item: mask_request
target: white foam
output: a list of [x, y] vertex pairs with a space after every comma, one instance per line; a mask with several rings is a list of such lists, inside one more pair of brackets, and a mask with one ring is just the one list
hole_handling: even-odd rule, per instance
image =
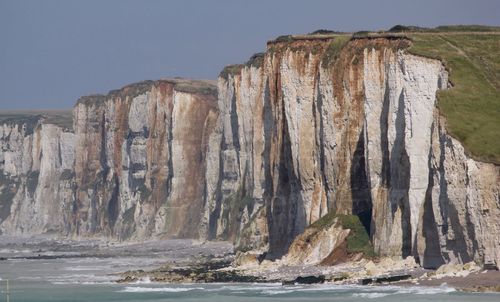
[[290, 289], [292, 290], [266, 290], [262, 292], [263, 294], [272, 295], [286, 294], [295, 292], [297, 290]]
[[274, 285], [260, 284], [258, 285], [251, 285], [253, 286], [247, 285], [249, 286], [241, 285], [228, 285], [217, 288], [210, 289], [210, 291], [219, 291], [223, 290], [236, 291], [252, 291], [265, 290], [269, 290], [275, 288], [275, 289], [279, 289], [283, 288], [281, 284], [277, 285]]
[[194, 288], [176, 287], [125, 287], [121, 292], [141, 293], [142, 292], [184, 292], [196, 290], [202, 290], [205, 288], [198, 287]]
[[133, 283], [140, 284], [149, 284], [153, 282], [151, 281], [149, 276], [147, 276], [145, 277], [140, 279]]
[[112, 281], [114, 281], [118, 278], [115, 276], [102, 275], [86, 274], [64, 274], [55, 276], [50, 276], [43, 278], [56, 285], [69, 284], [112, 284]]
[[435, 294], [448, 293], [457, 291], [455, 290], [457, 289], [447, 286], [445, 282], [441, 286], [437, 287], [422, 286], [404, 287], [399, 288], [396, 293], [399, 294], [416, 294], [420, 295]]
[[[334, 291], [339, 292], [351, 290], [354, 288], [348, 285], [347, 286], [343, 285], [322, 284], [320, 285], [304, 285], [284, 286], [280, 286], [273, 288], [264, 288], [261, 293], [268, 295], [273, 295], [286, 294], [294, 292], [313, 292], [330, 291]], [[250, 289], [255, 290], [255, 287]], [[262, 289], [261, 287], [256, 289]]]
[[64, 270], [69, 271], [99, 271], [106, 267], [104, 266], [99, 267], [95, 266], [73, 266], [71, 267], [65, 267]]
[[368, 298], [371, 299], [384, 297], [390, 295], [389, 293], [382, 293], [375, 292], [371, 293], [354, 293], [353, 296], [356, 297]]
[[[28, 281], [35, 280], [40, 280], [43, 278], [40, 276], [20, 276], [22, 277], [18, 277], [17, 280], [24, 280]], [[1, 281], [1, 277], [0, 279]]]
[[262, 294], [271, 295], [287, 294], [294, 292], [310, 292], [333, 291], [338, 293], [343, 292], [349, 292], [354, 291], [353, 296], [357, 297], [374, 298], [383, 297], [391, 295], [404, 294], [428, 295], [443, 294], [457, 291], [455, 289], [444, 284], [438, 287], [420, 286], [410, 286], [406, 287], [400, 286], [370, 286], [348, 285], [342, 285], [324, 284], [322, 285], [310, 285], [280, 286], [272, 288], [246, 288], [247, 291], [256, 290], [260, 290]]
[[56, 282], [51, 282], [51, 284], [58, 285], [112, 285], [116, 284], [116, 282], [104, 281], [101, 282], [97, 281], [54, 281]]

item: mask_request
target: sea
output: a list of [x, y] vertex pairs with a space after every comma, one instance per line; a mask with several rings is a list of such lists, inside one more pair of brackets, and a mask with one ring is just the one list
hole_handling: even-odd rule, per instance
[[0, 261], [0, 302], [7, 301], [6, 280], [9, 279], [10, 287], [10, 302], [87, 301], [192, 301], [205, 302], [271, 301], [402, 301], [406, 302], [417, 301], [500, 301], [500, 294], [490, 293], [466, 293], [457, 291], [445, 284], [438, 287], [402, 286], [368, 286], [324, 284], [320, 285], [282, 285], [277, 283], [265, 284], [239, 284], [231, 283], [209, 284], [158, 284], [146, 279], [134, 283], [118, 284], [114, 281], [118, 279], [117, 272], [148, 266], [150, 259], [146, 258], [110, 257], [112, 258], [85, 258], [41, 259], [32, 260], [18, 259]]

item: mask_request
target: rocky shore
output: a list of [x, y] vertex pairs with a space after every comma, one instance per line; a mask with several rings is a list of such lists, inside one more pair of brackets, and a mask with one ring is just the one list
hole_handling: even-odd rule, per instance
[[362, 259], [333, 266], [311, 265], [302, 266], [288, 265], [281, 260], [241, 263], [241, 258], [249, 259], [242, 254], [238, 254], [233, 262], [229, 261], [230, 257], [211, 257], [200, 259], [194, 262], [177, 265], [170, 263], [149, 271], [144, 270], [128, 271], [121, 274], [118, 283], [129, 283], [147, 281], [165, 283], [278, 283], [285, 285], [327, 283], [351, 285], [383, 286], [387, 285], [414, 286], [434, 286], [438, 287], [444, 284], [461, 291], [476, 292], [500, 292], [500, 272], [493, 270], [483, 270], [473, 262], [465, 264], [446, 264], [435, 270], [421, 268], [411, 256], [403, 260], [394, 260], [390, 258], [384, 258], [368, 260]]
[[394, 260], [390, 258], [376, 258], [368, 259], [352, 257], [350, 261], [333, 265], [296, 265], [289, 263], [287, 258], [270, 261], [251, 253], [234, 253], [232, 244], [228, 242], [203, 242], [192, 240], [154, 240], [139, 242], [124, 243], [109, 241], [99, 238], [89, 238], [85, 240], [60, 239], [56, 236], [42, 235], [21, 237], [0, 235], [0, 261], [20, 259], [39, 260], [66, 258], [111, 258], [127, 257], [141, 259], [146, 257], [150, 259], [147, 265], [132, 267], [128, 271], [117, 273], [109, 272], [114, 276], [117, 283], [138, 283], [145, 282], [168, 283], [281, 283], [285, 285], [322, 283], [345, 284], [354, 284], [372, 286], [396, 285], [403, 286], [440, 286], [444, 284], [463, 291], [476, 292], [500, 292], [500, 272], [495, 270], [484, 270], [473, 262], [465, 264], [446, 264], [435, 270], [422, 269], [411, 256], [403, 260]]

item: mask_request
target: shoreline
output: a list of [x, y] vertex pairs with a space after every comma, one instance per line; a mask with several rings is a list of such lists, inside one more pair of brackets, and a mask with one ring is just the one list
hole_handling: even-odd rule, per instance
[[416, 267], [405, 270], [385, 270], [372, 275], [367, 275], [363, 267], [371, 266], [371, 261], [362, 260], [354, 263], [345, 263], [338, 266], [300, 266], [272, 265], [268, 263], [263, 267], [258, 266], [251, 268], [233, 266], [224, 260], [218, 259], [207, 259], [207, 262], [201, 262], [186, 266], [172, 266], [166, 265], [149, 271], [141, 270], [124, 272], [119, 274], [121, 278], [115, 282], [122, 284], [129, 284], [140, 283], [145, 280], [160, 284], [195, 284], [228, 283], [250, 284], [265, 283], [278, 283], [284, 286], [323, 284], [341, 285], [372, 286], [428, 287], [437, 288], [445, 286], [457, 291], [470, 292], [500, 292], [500, 271], [482, 270], [471, 264], [462, 265], [454, 264], [448, 265], [444, 269], [432, 270]]
[[388, 258], [360, 259], [331, 266], [308, 265], [300, 266], [291, 266], [281, 260], [271, 261], [267, 260], [259, 261], [247, 255], [234, 253], [233, 246], [227, 242], [202, 242], [194, 240], [175, 239], [171, 240], [151, 240], [140, 242], [111, 242], [98, 237], [79, 240], [64, 239], [53, 236], [27, 236], [21, 237], [0, 235], [0, 261], [29, 261], [80, 258], [93, 258], [100, 259], [125, 257], [136, 258], [151, 258], [149, 265], [136, 267], [131, 270], [119, 272], [109, 272], [108, 276], [116, 276], [114, 283], [131, 284], [145, 280], [161, 284], [234, 283], [252, 284], [257, 283], [280, 283], [285, 286], [299, 284], [320, 284], [382, 286], [402, 286], [439, 287], [444, 284], [459, 291], [474, 292], [500, 292], [500, 271], [483, 270], [473, 263], [463, 265], [449, 264], [435, 270], [424, 269], [417, 265], [411, 256], [404, 260], [393, 260]]

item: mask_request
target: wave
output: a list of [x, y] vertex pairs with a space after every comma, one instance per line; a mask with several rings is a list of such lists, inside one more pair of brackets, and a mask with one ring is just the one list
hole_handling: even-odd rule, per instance
[[74, 284], [81, 284], [85, 285], [92, 284], [112, 284], [117, 280], [117, 276], [102, 275], [86, 274], [64, 274], [55, 276], [50, 276], [43, 278], [55, 285]]
[[152, 282], [149, 276], [147, 276], [145, 277], [140, 279], [133, 283], [138, 284], [151, 284]]
[[261, 285], [253, 287], [247, 286], [226, 286], [216, 289], [207, 289], [207, 291], [219, 291], [226, 290], [235, 293], [235, 291], [254, 292], [264, 295], [272, 296], [277, 295], [284, 295], [292, 293], [321, 292], [332, 292], [340, 294], [351, 294], [355, 297], [374, 298], [384, 297], [391, 295], [406, 294], [427, 295], [444, 294], [456, 291], [455, 289], [444, 284], [438, 287], [412, 286], [407, 287], [399, 286], [371, 286], [349, 285], [324, 284], [322, 285], [305, 285], [283, 286], [279, 285], [269, 286], [263, 286]]
[[262, 291], [262, 294], [271, 295], [276, 295], [292, 293], [296, 291], [297, 290], [289, 289], [287, 290], [285, 289], [281, 290], [268, 290]]
[[196, 290], [204, 290], [204, 288], [200, 287], [189, 288], [183, 287], [125, 287], [124, 289], [119, 292], [123, 292], [135, 293], [152, 292], [184, 292]]
[[438, 287], [418, 286], [408, 287], [404, 287], [400, 288], [397, 292], [399, 294], [416, 294], [421, 295], [430, 294], [434, 294], [449, 293], [454, 292], [457, 290], [454, 288], [450, 287], [445, 283], [442, 284], [442, 285]]
[[106, 268], [106, 266], [83, 266], [79, 266], [66, 267], [62, 269], [64, 270], [69, 271], [100, 271]]
[[51, 282], [51, 284], [56, 285], [112, 285], [116, 284], [116, 282], [106, 281], [53, 281], [55, 282]]
[[390, 295], [389, 293], [379, 293], [376, 292], [372, 293], [354, 293], [353, 296], [356, 297], [367, 298], [371, 299], [384, 297]]
[[395, 286], [370, 287], [366, 288], [360, 288], [359, 290], [365, 291], [362, 293], [354, 293], [353, 296], [355, 297], [374, 298], [378, 298], [387, 296], [392, 295], [409, 294], [420, 295], [431, 295], [451, 293], [457, 290], [444, 284], [443, 283], [440, 287], [418, 286], [411, 286], [407, 287]]

